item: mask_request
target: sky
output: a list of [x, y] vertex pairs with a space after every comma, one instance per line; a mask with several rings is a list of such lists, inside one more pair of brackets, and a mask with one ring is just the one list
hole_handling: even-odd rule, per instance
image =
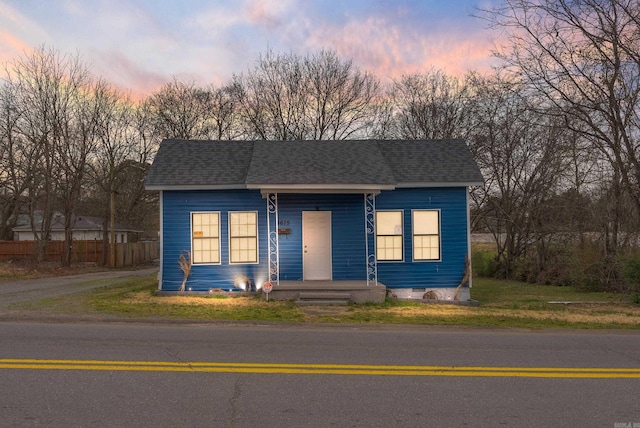
[[119, 88], [140, 96], [148, 95], [175, 77], [202, 85], [228, 83], [233, 75], [242, 73], [253, 67], [259, 55], [269, 51], [305, 56], [324, 49], [335, 51], [343, 59], [351, 59], [360, 70], [373, 72], [382, 82], [435, 68], [460, 77], [468, 70], [487, 72], [495, 62], [491, 57], [494, 35], [483, 20], [470, 16], [478, 7], [486, 8], [501, 0], [174, 0], [0, 0], [0, 64], [5, 64], [41, 46], [72, 54], [78, 53], [94, 74], [104, 78]]

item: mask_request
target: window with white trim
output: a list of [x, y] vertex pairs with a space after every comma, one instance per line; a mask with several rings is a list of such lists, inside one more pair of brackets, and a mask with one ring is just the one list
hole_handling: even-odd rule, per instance
[[441, 258], [440, 249], [440, 210], [415, 210], [412, 212], [413, 220], [413, 260], [438, 260]]
[[376, 256], [378, 261], [403, 261], [403, 211], [376, 211], [375, 225], [376, 233]]
[[220, 214], [217, 212], [195, 212], [191, 214], [192, 228], [192, 264], [220, 264]]
[[257, 212], [229, 212], [229, 261], [231, 264], [242, 263], [258, 263], [258, 245], [257, 222]]

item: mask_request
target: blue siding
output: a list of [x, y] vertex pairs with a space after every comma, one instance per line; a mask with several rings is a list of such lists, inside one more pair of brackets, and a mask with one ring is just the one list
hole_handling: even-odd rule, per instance
[[354, 280], [366, 278], [366, 264], [364, 222], [364, 196], [359, 194], [278, 194], [278, 206], [280, 227], [290, 229], [290, 235], [279, 235], [280, 280], [302, 280], [303, 276], [302, 253], [302, 211], [331, 211], [332, 253], [332, 280]]
[[[456, 287], [459, 283], [463, 276], [467, 251], [467, 231], [466, 188], [452, 188], [400, 189], [390, 192], [383, 192], [376, 197], [376, 210], [404, 210], [404, 262], [378, 262], [378, 280], [389, 288], [421, 288]], [[423, 261], [413, 262], [412, 227], [411, 209], [440, 209], [441, 253], [441, 261]]]
[[[163, 191], [163, 272], [161, 285], [163, 290], [177, 290], [183, 278], [178, 262], [180, 251], [191, 249], [190, 213], [196, 211], [220, 211], [221, 229], [221, 265], [194, 265], [187, 286], [196, 291], [205, 291], [214, 288], [231, 289], [236, 274], [244, 274], [256, 282], [267, 280], [268, 272], [267, 223], [266, 202], [259, 191], [236, 190], [232, 191]], [[378, 262], [378, 280], [390, 288], [456, 287], [462, 278], [467, 250], [467, 229], [466, 188], [403, 189], [383, 192], [376, 197], [376, 210], [404, 210], [404, 262]], [[289, 235], [279, 235], [280, 280], [301, 280], [303, 276], [302, 255], [302, 211], [331, 211], [332, 227], [332, 280], [366, 280], [364, 194], [278, 194], [279, 228], [289, 229]], [[228, 211], [258, 211], [259, 264], [229, 265], [228, 242]], [[411, 209], [439, 209], [441, 213], [441, 260], [413, 262]]]
[[[266, 281], [268, 274], [267, 221], [266, 212], [266, 202], [258, 191], [163, 191], [163, 261], [162, 290], [176, 291], [183, 280], [183, 274], [178, 264], [179, 255], [182, 250], [191, 250], [190, 230], [190, 213], [196, 211], [213, 211], [220, 212], [221, 232], [221, 265], [194, 265], [186, 285], [194, 291], [206, 291], [214, 288], [233, 289], [233, 280], [237, 274], [243, 274], [255, 281]], [[258, 211], [258, 232], [259, 264], [229, 264], [228, 233], [228, 211]]]

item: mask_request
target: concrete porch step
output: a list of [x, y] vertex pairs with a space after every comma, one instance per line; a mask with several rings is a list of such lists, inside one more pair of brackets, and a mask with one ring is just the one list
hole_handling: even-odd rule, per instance
[[335, 299], [327, 300], [315, 299], [310, 300], [296, 300], [296, 304], [300, 306], [345, 306], [349, 304], [348, 300], [341, 300]]
[[300, 292], [296, 303], [301, 306], [320, 306], [341, 305], [339, 306], [347, 305], [351, 300], [351, 294], [347, 292], [338, 292], [327, 290], [329, 291], [312, 291]]
[[299, 292], [299, 300], [312, 300], [316, 299], [329, 300], [350, 300], [351, 294], [347, 292], [321, 291], [310, 291], [306, 292]]

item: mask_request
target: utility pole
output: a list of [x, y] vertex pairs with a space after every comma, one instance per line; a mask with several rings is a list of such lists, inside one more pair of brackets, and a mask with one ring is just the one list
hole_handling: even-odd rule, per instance
[[115, 222], [115, 192], [112, 187], [110, 194], [110, 209], [111, 207], [110, 214], [110, 267], [114, 268], [115, 266]]

